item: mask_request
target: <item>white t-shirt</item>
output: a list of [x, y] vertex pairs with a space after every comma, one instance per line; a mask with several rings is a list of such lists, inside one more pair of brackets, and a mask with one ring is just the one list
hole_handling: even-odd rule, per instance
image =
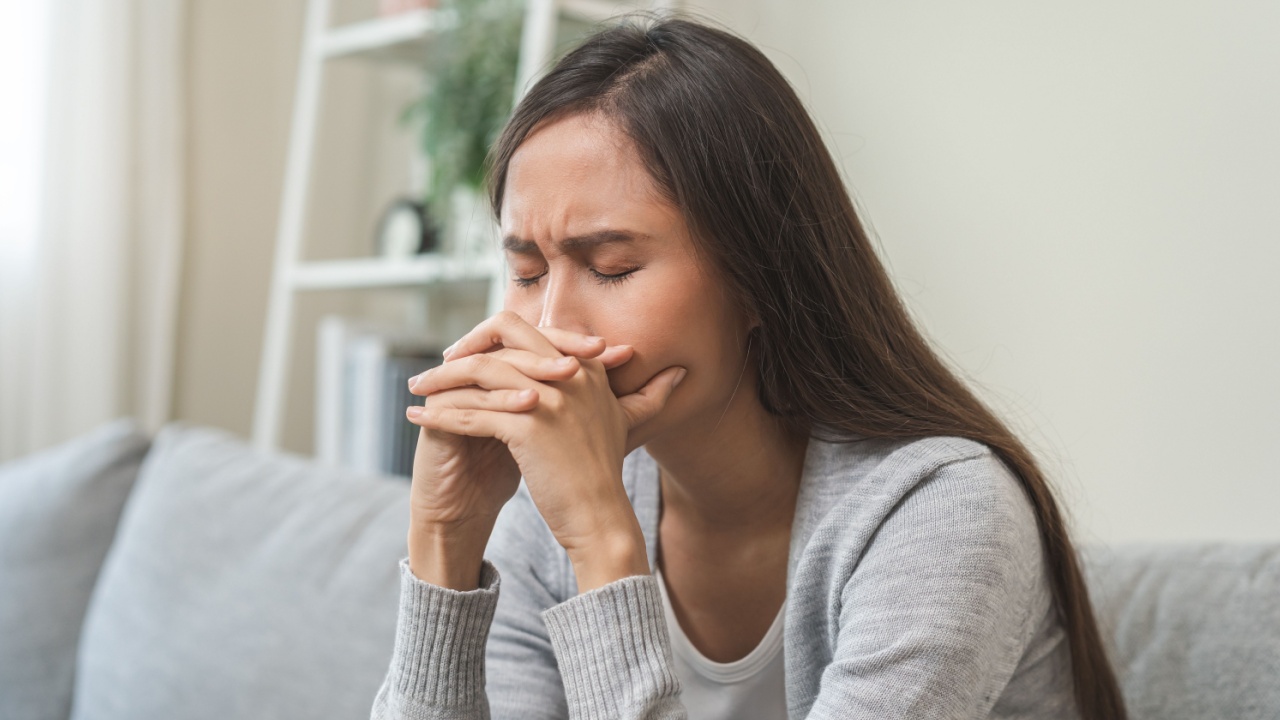
[[664, 580], [659, 569], [655, 568], [672, 645], [676, 674], [682, 686], [681, 700], [687, 710], [690, 720], [787, 720], [784, 678], [783, 629], [786, 601], [759, 645], [743, 658], [729, 663], [720, 663], [709, 660], [694, 647], [681, 628], [673, 610]]

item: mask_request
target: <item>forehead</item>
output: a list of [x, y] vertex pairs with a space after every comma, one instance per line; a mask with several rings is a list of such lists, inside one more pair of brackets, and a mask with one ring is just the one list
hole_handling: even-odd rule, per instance
[[670, 231], [669, 224], [680, 219], [677, 209], [660, 194], [631, 140], [610, 122], [597, 115], [574, 115], [547, 123], [530, 134], [512, 155], [506, 176], [501, 217], [502, 232], [532, 239], [581, 234], [619, 227], [656, 234]]

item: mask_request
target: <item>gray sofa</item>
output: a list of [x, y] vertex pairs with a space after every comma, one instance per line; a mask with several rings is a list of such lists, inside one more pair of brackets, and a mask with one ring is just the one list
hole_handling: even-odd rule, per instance
[[[61, 445], [0, 467], [0, 720], [91, 718], [112, 719], [365, 718], [389, 662], [397, 608], [397, 559], [405, 552], [408, 482], [325, 467], [290, 454], [261, 454], [228, 432], [174, 421], [150, 439], [125, 417]], [[1185, 545], [1085, 546], [1080, 552], [1134, 719], [1280, 718], [1280, 547], [1276, 545]]]

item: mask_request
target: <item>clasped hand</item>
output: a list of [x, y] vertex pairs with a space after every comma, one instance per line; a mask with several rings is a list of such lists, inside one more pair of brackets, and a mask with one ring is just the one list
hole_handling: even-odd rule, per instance
[[627, 363], [635, 353], [629, 345], [607, 346], [603, 339], [552, 328], [535, 328], [513, 312], [504, 311], [485, 320], [446, 351], [445, 362], [411, 380], [411, 391], [426, 398], [419, 414], [408, 413], [410, 421], [422, 427], [414, 462], [411, 510], [413, 527], [442, 536], [455, 534], [467, 537], [469, 542], [452, 539], [456, 545], [483, 548], [500, 509], [515, 493], [522, 474], [534, 502], [556, 538], [575, 563], [590, 564], [592, 549], [622, 547], [640, 532], [621, 480], [622, 459], [633, 449], [631, 431], [660, 411], [686, 371], [673, 365], [656, 374], [637, 392], [615, 398], [606, 371]]

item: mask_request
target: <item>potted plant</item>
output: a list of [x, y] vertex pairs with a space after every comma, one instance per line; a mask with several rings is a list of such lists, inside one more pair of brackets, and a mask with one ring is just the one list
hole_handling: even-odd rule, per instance
[[430, 167], [423, 199], [427, 216], [440, 229], [446, 252], [466, 253], [489, 235], [490, 225], [479, 188], [483, 181], [485, 157], [512, 110], [522, 30], [523, 4], [520, 0], [443, 0], [440, 5], [443, 28], [431, 38], [425, 63], [426, 81], [424, 94], [405, 108], [401, 115], [401, 123], [417, 123], [421, 150]]

